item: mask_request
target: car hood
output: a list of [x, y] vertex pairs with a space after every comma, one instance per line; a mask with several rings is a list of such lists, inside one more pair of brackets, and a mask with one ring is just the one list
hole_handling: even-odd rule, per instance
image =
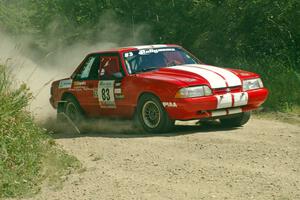
[[249, 72], [243, 71], [244, 70], [227, 69], [213, 66], [196, 64], [190, 64], [188, 65], [184, 65], [168, 67], [161, 68], [158, 70], [153, 71], [139, 74], [141, 77], [149, 79], [154, 79], [171, 82], [187, 86], [203, 84], [209, 85], [212, 89], [220, 88], [241, 86], [244, 79], [255, 78], [259, 75]]

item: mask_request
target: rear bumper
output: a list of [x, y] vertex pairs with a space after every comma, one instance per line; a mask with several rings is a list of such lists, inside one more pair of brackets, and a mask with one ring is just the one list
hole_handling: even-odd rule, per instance
[[244, 92], [233, 93], [229, 93], [222, 95], [215, 95], [204, 97], [193, 98], [179, 99], [173, 99], [168, 102], [162, 102], [165, 108], [171, 119], [176, 120], [188, 120], [205, 118], [218, 117], [254, 110], [260, 107], [264, 103], [268, 95], [268, 91], [265, 87], [260, 89]]

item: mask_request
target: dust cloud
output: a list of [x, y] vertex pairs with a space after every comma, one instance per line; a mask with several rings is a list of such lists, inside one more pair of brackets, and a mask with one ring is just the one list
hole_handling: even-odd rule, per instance
[[[18, 85], [25, 82], [29, 87], [34, 97], [29, 107], [29, 109], [33, 114], [35, 120], [39, 123], [44, 125], [48, 128], [55, 124], [56, 112], [49, 103], [51, 82], [63, 78], [69, 77], [78, 65], [83, 59], [87, 53], [97, 51], [108, 49], [121, 46], [134, 45], [142, 44], [146, 37], [148, 37], [148, 26], [137, 26], [133, 37], [128, 28], [115, 22], [105, 14], [95, 28], [100, 26], [98, 34], [95, 38], [95, 42], [91, 44], [90, 42], [83, 41], [67, 46], [60, 46], [59, 42], [55, 40], [55, 36], [48, 39], [49, 45], [55, 45], [55, 51], [50, 52], [45, 56], [39, 57], [35, 50], [29, 47], [30, 43], [36, 39], [30, 35], [22, 36], [9, 36], [0, 30], [0, 63], [7, 65], [12, 73], [14, 78], [14, 84]], [[111, 123], [105, 122], [106, 127], [111, 127]]]

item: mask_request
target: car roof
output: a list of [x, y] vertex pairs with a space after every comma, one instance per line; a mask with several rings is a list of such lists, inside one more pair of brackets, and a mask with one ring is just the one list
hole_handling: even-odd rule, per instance
[[117, 53], [115, 52], [123, 53], [123, 52], [139, 50], [144, 49], [158, 48], [173, 47], [177, 47], [181, 48], [181, 46], [174, 44], [156, 44], [152, 45], [140, 45], [136, 46], [120, 47], [114, 48], [106, 50], [98, 51], [89, 54], [104, 53]]

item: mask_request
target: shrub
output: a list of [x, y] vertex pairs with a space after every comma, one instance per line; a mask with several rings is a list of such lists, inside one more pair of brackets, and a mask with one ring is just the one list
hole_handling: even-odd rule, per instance
[[52, 156], [57, 162], [65, 162], [66, 159], [55, 159], [55, 157], [61, 157], [58, 154], [64, 155], [68, 160], [67, 164], [62, 165], [64, 168], [72, 166], [74, 162], [74, 158], [64, 154], [62, 151], [55, 150], [56, 148], [47, 136], [46, 131], [37, 126], [34, 122], [30, 114], [26, 109], [26, 107], [31, 98], [28, 87], [24, 84], [19, 87], [14, 86], [5, 66], [0, 65], [0, 159], [0, 197], [10, 197], [33, 193], [39, 190], [37, 186], [42, 179], [46, 177], [40, 172], [45, 171], [43, 163], [47, 156]]
[[269, 90], [270, 94], [264, 106], [265, 107], [271, 110], [282, 111], [288, 111], [292, 110], [295, 106], [299, 105], [300, 99], [300, 79], [299, 74], [295, 71], [293, 67], [283, 63], [270, 57], [266, 57], [265, 59], [258, 59], [254, 61], [244, 60], [240, 59], [236, 60], [236, 65], [241, 66], [240, 68], [254, 72], [260, 74], [263, 80], [264, 84]]

